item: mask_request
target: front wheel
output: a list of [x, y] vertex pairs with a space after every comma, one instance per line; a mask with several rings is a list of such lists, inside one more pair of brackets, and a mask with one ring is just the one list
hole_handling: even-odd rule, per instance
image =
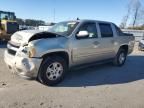
[[124, 49], [120, 49], [117, 54], [113, 62], [114, 65], [119, 66], [123, 66], [125, 63], [127, 57], [127, 53]]
[[63, 79], [67, 70], [67, 65], [64, 59], [60, 57], [56, 56], [52, 57], [49, 57], [45, 59], [41, 65], [38, 76], [39, 81], [47, 85], [52, 86], [57, 84], [61, 82]]

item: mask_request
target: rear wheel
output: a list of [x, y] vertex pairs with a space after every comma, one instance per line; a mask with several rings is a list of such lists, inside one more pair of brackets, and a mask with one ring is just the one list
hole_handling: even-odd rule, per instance
[[49, 57], [45, 59], [41, 65], [39, 72], [38, 78], [40, 82], [41, 82], [47, 85], [52, 86], [57, 84], [61, 82], [63, 79], [67, 70], [67, 65], [64, 59], [60, 57], [56, 56], [52, 57]]
[[127, 57], [127, 53], [124, 49], [120, 49], [117, 54], [113, 62], [114, 65], [119, 66], [123, 66], [125, 63]]

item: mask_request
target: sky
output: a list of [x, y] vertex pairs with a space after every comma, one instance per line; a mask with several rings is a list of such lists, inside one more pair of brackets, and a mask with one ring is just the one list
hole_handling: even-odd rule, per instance
[[[118, 25], [120, 24], [124, 15], [126, 15], [127, 6], [129, 2], [129, 0], [0, 0], [0, 10], [7, 11], [11, 11], [16, 13], [17, 18], [30, 19], [34, 19], [43, 20], [47, 22], [58, 22], [68, 20], [73, 20], [77, 18], [77, 17], [81, 19], [90, 19], [99, 20], [110, 21], [115, 23]], [[142, 4], [144, 4], [144, 0], [141, 0]]]

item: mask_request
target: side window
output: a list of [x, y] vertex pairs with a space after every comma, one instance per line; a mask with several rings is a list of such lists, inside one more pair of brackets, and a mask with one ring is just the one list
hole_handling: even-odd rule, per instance
[[96, 23], [86, 23], [84, 24], [80, 27], [79, 31], [87, 31], [89, 34], [88, 38], [97, 38], [98, 36], [96, 25]]
[[118, 35], [119, 36], [123, 36], [123, 32], [119, 29], [121, 28], [118, 28], [115, 24], [116, 31]]
[[101, 33], [101, 36], [104, 38], [109, 37], [113, 37], [113, 32], [110, 24], [100, 23], [99, 24], [100, 29]]

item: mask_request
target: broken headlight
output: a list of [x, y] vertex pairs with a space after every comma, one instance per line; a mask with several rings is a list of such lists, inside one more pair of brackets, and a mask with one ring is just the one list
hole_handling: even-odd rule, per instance
[[35, 48], [32, 44], [27, 45], [29, 46], [24, 46], [24, 49], [21, 51], [26, 54], [27, 54], [29, 58], [30, 58], [34, 57], [36, 53], [36, 49]]

